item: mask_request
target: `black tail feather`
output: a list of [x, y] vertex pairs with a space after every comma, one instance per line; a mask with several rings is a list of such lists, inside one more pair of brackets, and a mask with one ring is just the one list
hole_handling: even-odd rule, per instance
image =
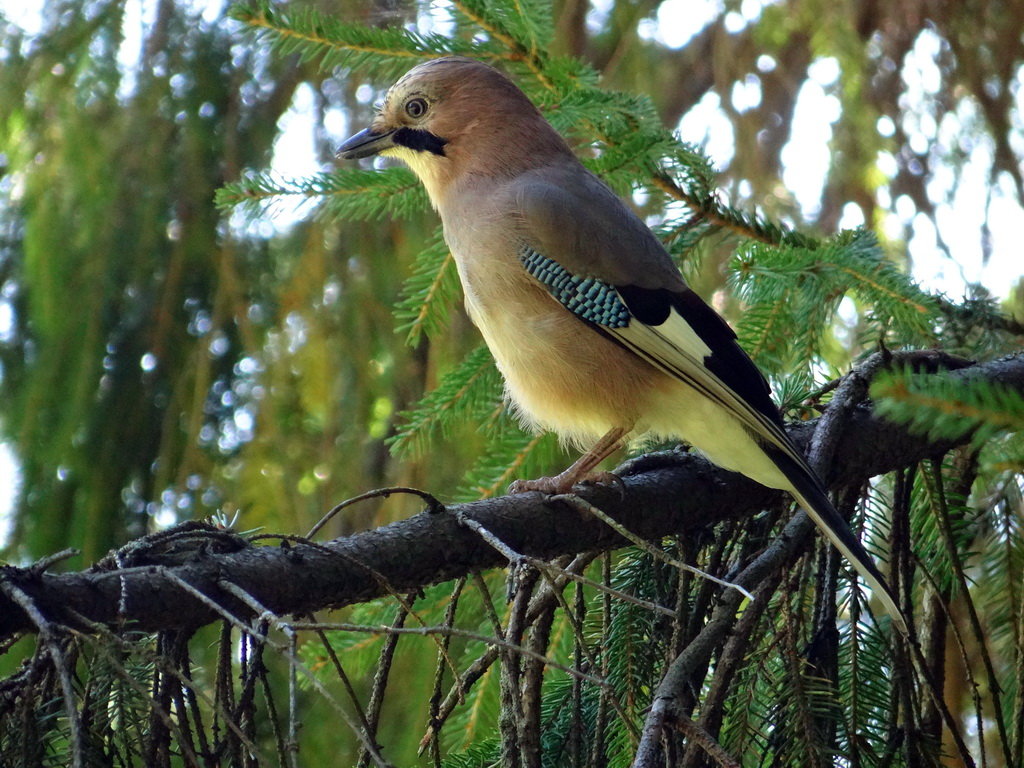
[[888, 584], [886, 579], [830, 500], [821, 482], [806, 465], [774, 446], [768, 444], [765, 449], [790, 482], [793, 495], [822, 531], [865, 580], [885, 606], [892, 619], [904, 634], [908, 634], [908, 624], [900, 608], [895, 594]]

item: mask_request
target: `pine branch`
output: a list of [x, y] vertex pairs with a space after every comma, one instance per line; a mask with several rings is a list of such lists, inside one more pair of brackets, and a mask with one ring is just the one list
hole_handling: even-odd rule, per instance
[[750, 241], [738, 249], [729, 270], [729, 283], [748, 307], [737, 328], [741, 343], [759, 360], [778, 370], [787, 368], [792, 359], [811, 361], [823, 345], [823, 336], [831, 326], [842, 297], [852, 294], [871, 315], [873, 333], [880, 334], [886, 329], [896, 344], [919, 346], [934, 343], [934, 327], [940, 319], [936, 300], [900, 271], [886, 258], [873, 234], [865, 230], [842, 233], [813, 247], [772, 246]]
[[485, 346], [481, 346], [465, 357], [461, 364], [444, 376], [440, 384], [425, 396], [414, 409], [400, 414], [403, 423], [390, 441], [391, 448], [399, 455], [413, 455], [424, 450], [435, 434], [444, 435], [452, 423], [473, 419], [479, 423], [500, 403], [500, 380], [491, 355]]
[[406, 332], [406, 343], [414, 347], [425, 335], [429, 337], [439, 332], [448, 321], [452, 308], [461, 292], [454, 259], [439, 231], [433, 241], [418, 256], [412, 273], [403, 286], [403, 296], [396, 305], [395, 312], [399, 332]]
[[495, 60], [501, 54], [488, 44], [435, 34], [422, 34], [398, 25], [375, 27], [346, 23], [320, 13], [312, 7], [293, 8], [259, 0], [235, 4], [229, 11], [230, 17], [245, 24], [266, 38], [279, 56], [296, 54], [304, 61], [319, 60], [320, 67], [326, 70], [341, 66], [352, 68], [372, 68], [376, 75], [383, 78], [395, 78], [418, 61], [449, 55], [468, 55]]
[[295, 196], [305, 199], [321, 199], [321, 213], [332, 218], [355, 220], [379, 220], [385, 218], [406, 217], [429, 207], [429, 200], [425, 191], [412, 172], [405, 168], [394, 167], [380, 170], [366, 170], [347, 168], [296, 179], [283, 178], [273, 173], [249, 173], [239, 181], [228, 184], [216, 192], [215, 201], [220, 208], [237, 208], [245, 215], [252, 218], [265, 214], [267, 205], [284, 197]]
[[[385, 527], [320, 544], [296, 543], [289, 547], [252, 547], [237, 539], [228, 549], [199, 546], [191, 555], [175, 550], [168, 560], [150, 559], [128, 568], [54, 575], [8, 566], [1, 575], [29, 597], [37, 610], [51, 621], [80, 626], [76, 616], [118, 627], [127, 623], [142, 631], [197, 626], [218, 619], [211, 607], [175, 585], [185, 582], [241, 616], [249, 613], [219, 587], [220, 579], [229, 579], [278, 615], [307, 612], [361, 602], [395, 590], [405, 591], [502, 564], [502, 557], [458, 520], [469, 515], [518, 552], [537, 557], [617, 548], [625, 542], [596, 519], [582, 518], [577, 510], [537, 494], [522, 494], [455, 506], [440, 514], [423, 513]], [[734, 474], [716, 469], [696, 456], [671, 453], [648, 461], [649, 469], [623, 476], [623, 490], [603, 488], [583, 489], [579, 494], [646, 539], [698, 530], [729, 518], [744, 518], [777, 501], [779, 494]], [[861, 406], [851, 411], [831, 468], [829, 484], [836, 487], [912, 464], [968, 441], [968, 435], [930, 440]], [[954, 382], [988, 382], [1024, 394], [1024, 352], [936, 377]], [[24, 611], [6, 597], [0, 597], [0, 640], [34, 628]], [[799, 446], [808, 444], [814, 429], [813, 421], [792, 425], [789, 432]]]
[[653, 185], [670, 197], [686, 204], [700, 220], [719, 228], [728, 230], [744, 238], [771, 245], [813, 246], [813, 239], [759, 216], [723, 206], [714, 194], [704, 190], [693, 190], [682, 187], [669, 173], [659, 172], [652, 176]]
[[933, 438], [947, 438], [973, 432], [975, 444], [981, 445], [998, 432], [1024, 432], [1024, 392], [983, 380], [962, 382], [905, 372], [888, 373], [876, 381], [872, 387], [871, 394], [878, 402], [876, 407], [880, 414]]
[[553, 84], [545, 72], [543, 57], [534, 41], [529, 35], [521, 36], [521, 30], [516, 30], [508, 22], [515, 14], [508, 13], [508, 5], [503, 9], [497, 4], [486, 3], [479, 0], [453, 0], [453, 7], [461, 14], [485, 32], [505, 49], [499, 56], [508, 60], [522, 62], [544, 87], [553, 88]]
[[458, 11], [500, 42], [519, 58], [529, 58], [536, 61], [540, 59], [541, 51], [549, 46], [553, 33], [552, 5], [536, 0], [459, 0], [454, 4]]
[[1018, 336], [1024, 336], [1024, 323], [1014, 317], [1009, 317], [1000, 312], [997, 302], [990, 296], [986, 294], [981, 297], [968, 298], [964, 302], [957, 304], [943, 298], [939, 298], [939, 307], [944, 316], [953, 324], [957, 326], [964, 326], [968, 328], [981, 327]]

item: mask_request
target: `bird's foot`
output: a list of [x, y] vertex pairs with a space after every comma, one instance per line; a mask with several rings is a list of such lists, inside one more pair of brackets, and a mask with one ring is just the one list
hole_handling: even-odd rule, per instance
[[508, 494], [516, 494], [533, 491], [554, 495], [571, 493], [574, 487], [579, 484], [592, 485], [602, 485], [616, 488], [624, 494], [624, 484], [620, 477], [612, 472], [604, 471], [592, 471], [581, 475], [568, 470], [552, 477], [543, 477], [532, 480], [515, 480], [508, 488]]

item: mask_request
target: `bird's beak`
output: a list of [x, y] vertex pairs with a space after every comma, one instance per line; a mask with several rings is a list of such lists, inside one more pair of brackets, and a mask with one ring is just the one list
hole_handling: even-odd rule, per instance
[[387, 131], [377, 131], [372, 128], [367, 128], [354, 135], [339, 146], [336, 155], [341, 160], [351, 160], [363, 158], [375, 155], [395, 145], [393, 138], [395, 132], [391, 130]]

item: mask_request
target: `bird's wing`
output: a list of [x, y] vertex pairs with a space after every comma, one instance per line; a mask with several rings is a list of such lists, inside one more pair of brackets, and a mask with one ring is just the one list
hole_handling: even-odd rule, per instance
[[647, 226], [595, 177], [579, 169], [551, 179], [528, 177], [516, 189], [516, 206], [523, 225], [518, 255], [525, 269], [541, 282], [560, 303], [588, 324], [660, 369], [693, 387], [737, 417], [761, 442], [766, 440], [799, 463], [805, 462], [787, 438], [765, 378], [739, 346], [735, 334], [725, 321], [686, 285], [666, 251]]

